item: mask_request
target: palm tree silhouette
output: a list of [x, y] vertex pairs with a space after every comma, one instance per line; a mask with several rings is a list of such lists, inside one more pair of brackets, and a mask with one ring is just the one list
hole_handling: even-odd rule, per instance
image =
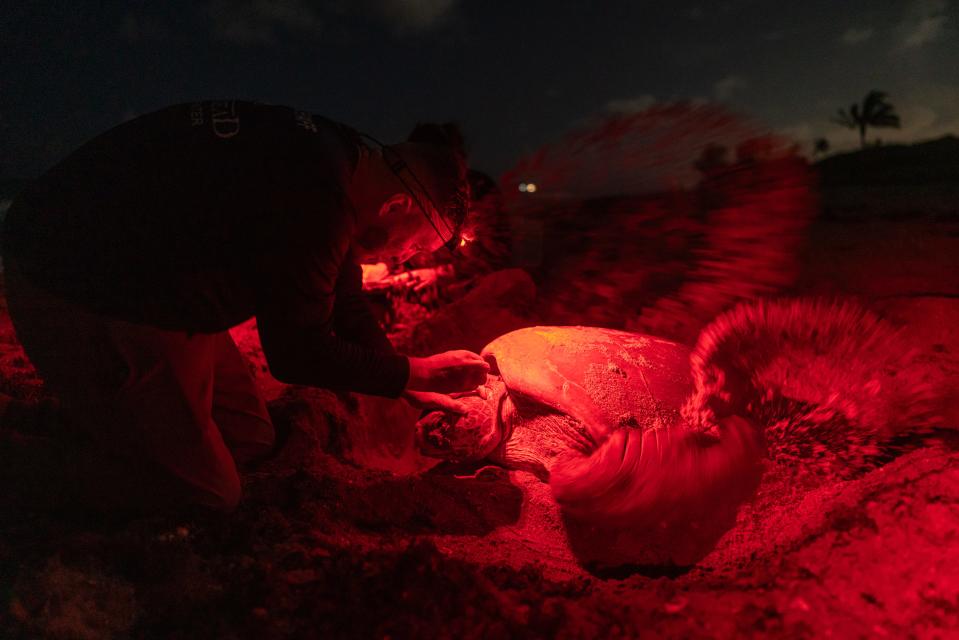
[[886, 101], [887, 93], [876, 90], [871, 90], [860, 104], [853, 103], [848, 110], [840, 109], [833, 122], [845, 127], [859, 130], [861, 147], [865, 148], [865, 134], [868, 127], [878, 128], [883, 127], [900, 128], [900, 119], [893, 106]]

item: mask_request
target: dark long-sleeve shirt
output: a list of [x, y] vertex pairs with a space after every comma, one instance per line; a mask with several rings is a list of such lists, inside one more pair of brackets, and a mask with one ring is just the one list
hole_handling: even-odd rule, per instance
[[275, 376], [287, 382], [395, 396], [404, 389], [409, 373], [407, 359], [395, 353], [362, 298], [359, 267], [349, 253], [355, 220], [344, 190], [356, 166], [360, 141], [353, 130], [321, 117], [285, 107], [230, 101], [177, 105], [124, 123], [88, 142], [23, 191], [9, 211], [3, 229], [3, 250], [35, 284], [97, 313], [166, 329], [199, 332], [220, 332], [255, 315], [268, 361]]

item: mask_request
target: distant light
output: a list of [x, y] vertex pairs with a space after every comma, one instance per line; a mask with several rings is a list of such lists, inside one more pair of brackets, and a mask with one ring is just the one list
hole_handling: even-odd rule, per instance
[[527, 183], [520, 183], [519, 186], [519, 191], [524, 193], [528, 191], [528, 187]]
[[459, 245], [462, 247], [466, 245], [467, 243], [467, 242], [466, 238], [461, 238], [460, 241]]
[[538, 188], [536, 184], [534, 183], [528, 183], [526, 186], [526, 192], [529, 193], [534, 193], [536, 192]]

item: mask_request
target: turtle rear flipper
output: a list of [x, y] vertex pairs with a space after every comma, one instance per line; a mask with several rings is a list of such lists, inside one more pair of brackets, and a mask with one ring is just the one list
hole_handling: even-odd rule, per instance
[[755, 490], [761, 476], [763, 452], [761, 432], [743, 418], [731, 418], [724, 421], [717, 437], [680, 428], [646, 430], [618, 429], [590, 455], [572, 454], [558, 460], [552, 470], [550, 484], [564, 514], [572, 548], [583, 564], [613, 566], [626, 564], [647, 565], [690, 565], [706, 555], [725, 532], [733, 525], [738, 508]]

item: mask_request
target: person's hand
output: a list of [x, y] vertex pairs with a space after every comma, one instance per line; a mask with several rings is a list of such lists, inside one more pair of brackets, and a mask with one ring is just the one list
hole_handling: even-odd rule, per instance
[[464, 404], [449, 396], [441, 393], [410, 391], [404, 391], [403, 396], [407, 402], [414, 407], [428, 412], [435, 411], [441, 411], [445, 413], [460, 415], [465, 415], [468, 411]]
[[479, 355], [469, 351], [460, 350], [441, 353], [425, 358], [409, 357], [410, 375], [406, 391], [423, 391], [439, 393], [450, 393], [470, 391], [484, 383], [490, 367]]

